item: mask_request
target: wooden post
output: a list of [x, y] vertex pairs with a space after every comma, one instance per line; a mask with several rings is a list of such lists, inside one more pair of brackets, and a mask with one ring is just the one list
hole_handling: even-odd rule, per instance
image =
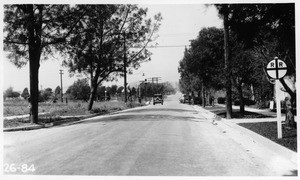
[[282, 137], [282, 130], [281, 115], [281, 103], [279, 98], [280, 94], [279, 95], [280, 88], [279, 84], [280, 85], [279, 79], [276, 79], [275, 85], [276, 91], [276, 101], [277, 117], [277, 129], [278, 139], [281, 139]]

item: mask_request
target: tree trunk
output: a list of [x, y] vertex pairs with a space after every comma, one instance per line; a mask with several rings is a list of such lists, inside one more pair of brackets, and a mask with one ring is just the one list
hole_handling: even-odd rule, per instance
[[205, 88], [203, 82], [202, 85], [202, 106], [205, 107], [206, 105], [205, 91]]
[[90, 97], [89, 95], [88, 111], [92, 110], [93, 104], [96, 96], [97, 88], [96, 88], [93, 86], [91, 86]]
[[285, 89], [289, 94], [291, 98], [286, 98], [286, 117], [285, 122], [286, 120], [286, 125], [290, 128], [296, 128], [296, 124], [294, 116], [295, 115], [293, 111], [294, 108], [296, 108], [296, 93], [291, 90], [285, 82], [283, 78], [281, 78], [280, 81], [283, 86]]
[[290, 100], [292, 104], [292, 106], [295, 105], [297, 104], [295, 104], [296, 100], [296, 93], [291, 90], [291, 88], [289, 88], [289, 87], [285, 82], [283, 78], [281, 78], [280, 81], [284, 88], [285, 88], [286, 92], [288, 92], [291, 97], [291, 100]]
[[244, 115], [245, 111], [245, 107], [243, 94], [242, 85], [243, 84], [239, 83], [238, 86], [239, 99], [240, 103], [240, 112], [242, 116]]
[[30, 60], [29, 64], [30, 68], [30, 102], [31, 106], [30, 111], [30, 122], [33, 123], [38, 123], [38, 99], [39, 95], [38, 82], [39, 84], [38, 77], [39, 63], [34, 60]]
[[97, 85], [98, 77], [96, 76], [93, 78], [91, 78], [91, 87], [89, 99], [88, 104], [88, 111], [92, 110], [93, 104], [96, 96], [98, 84]]
[[286, 120], [285, 118], [286, 126], [289, 128], [296, 128], [296, 124], [293, 112], [291, 111], [293, 110], [292, 103], [290, 98], [287, 98], [285, 99], [286, 103]]
[[[30, 101], [31, 105], [30, 112], [30, 122], [33, 123], [38, 123], [38, 105], [39, 91], [38, 87], [39, 82], [38, 79], [40, 63], [40, 58], [42, 49], [41, 46], [41, 41], [40, 37], [41, 29], [41, 24], [40, 24], [36, 26], [35, 24], [34, 11], [32, 3], [31, 5], [27, 5], [27, 9], [26, 13], [28, 13], [29, 19], [27, 28], [28, 32], [29, 42], [29, 52], [30, 84]], [[42, 6], [39, 7], [40, 13], [40, 18], [42, 18]]]
[[227, 119], [231, 119], [232, 117], [232, 99], [231, 80], [231, 68], [229, 58], [229, 36], [228, 17], [228, 9], [226, 9], [223, 17], [224, 17], [223, 21], [224, 25], [224, 48], [225, 64], [225, 68], [226, 82], [225, 87], [226, 85], [226, 117]]

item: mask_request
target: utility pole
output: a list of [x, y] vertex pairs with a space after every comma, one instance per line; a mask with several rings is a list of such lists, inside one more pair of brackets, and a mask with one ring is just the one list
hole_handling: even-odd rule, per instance
[[152, 89], [154, 93], [154, 82], [156, 82], [156, 88], [155, 93], [159, 93], [157, 91], [158, 85], [158, 81], [161, 80], [161, 77], [154, 77], [147, 79], [152, 82]]
[[61, 98], [61, 102], [63, 102], [63, 89], [62, 80], [62, 76], [63, 72], [62, 71], [64, 70], [58, 70], [60, 71], [59, 75], [60, 73], [61, 87], [61, 92], [60, 90]]
[[127, 65], [126, 52], [126, 43], [125, 30], [123, 33], [124, 41], [124, 45], [123, 43], [124, 47], [124, 97], [125, 95], [124, 100], [124, 102], [127, 103], [127, 76], [126, 72], [127, 73], [126, 69]]

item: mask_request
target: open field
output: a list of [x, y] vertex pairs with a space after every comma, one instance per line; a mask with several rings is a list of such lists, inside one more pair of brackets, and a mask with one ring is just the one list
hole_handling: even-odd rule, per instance
[[[135, 102], [131, 102], [126, 105], [124, 102], [118, 101], [116, 101], [94, 102], [93, 108], [91, 112], [87, 111], [88, 102], [76, 101], [71, 101], [66, 104], [67, 103], [56, 102], [58, 103], [39, 103], [39, 113], [46, 113], [58, 115], [87, 115], [93, 113], [97, 113], [105, 111], [111, 111], [122, 110], [127, 108], [131, 106], [133, 107], [136, 106], [140, 106], [139, 104]], [[5, 101], [3, 105], [3, 117], [29, 114], [30, 106], [30, 105], [27, 101], [23, 100], [8, 100], [10, 101]]]
[[[39, 113], [46, 113], [39, 116], [39, 123], [46, 123], [66, 120], [66, 119], [61, 116], [83, 116], [81, 117], [74, 117], [67, 119], [67, 120], [73, 121], [79, 120], [83, 118], [88, 117], [95, 115], [99, 115], [108, 113], [122, 110], [143, 105], [136, 102], [129, 102], [126, 104], [121, 101], [112, 101], [98, 102], [94, 102], [93, 108], [91, 111], [87, 111], [88, 102], [76, 101], [78, 102], [69, 102], [68, 104], [59, 102], [57, 103], [39, 103]], [[19, 101], [14, 100], [12, 101], [8, 101], [4, 102], [4, 107], [3, 111], [4, 113], [4, 117], [23, 115], [29, 115], [29, 103], [25, 101]], [[4, 128], [9, 127], [14, 127], [25, 126], [30, 124], [29, 117], [21, 117], [23, 118], [4, 119]]]

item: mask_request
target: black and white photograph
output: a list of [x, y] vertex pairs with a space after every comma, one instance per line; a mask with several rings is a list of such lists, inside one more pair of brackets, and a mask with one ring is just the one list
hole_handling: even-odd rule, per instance
[[222, 179], [239, 178], [298, 179], [297, 131], [297, 98], [296, 70], [299, 65], [296, 61], [299, 56], [299, 19], [300, 1], [250, 1], [145, 0], [53, 1], [13, 1], [3, 0], [1, 8], [2, 46], [0, 71], [2, 92], [0, 114], [2, 121], [1, 179], [121, 179]]

